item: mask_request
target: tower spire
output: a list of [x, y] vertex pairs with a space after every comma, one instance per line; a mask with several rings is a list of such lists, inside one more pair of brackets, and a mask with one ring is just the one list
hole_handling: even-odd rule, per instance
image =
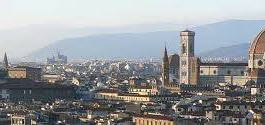
[[166, 45], [165, 44], [164, 54], [162, 68], [163, 68], [162, 71], [163, 86], [168, 86], [169, 84], [169, 61], [167, 51]]
[[7, 69], [8, 69], [9, 65], [7, 55], [5, 51], [4, 58], [4, 68]]
[[166, 56], [167, 57], [168, 57], [166, 44], [165, 43], [164, 54], [164, 60]]

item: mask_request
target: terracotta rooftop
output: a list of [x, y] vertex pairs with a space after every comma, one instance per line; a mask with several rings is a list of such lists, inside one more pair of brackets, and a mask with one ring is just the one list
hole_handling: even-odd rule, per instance
[[265, 50], [265, 29], [261, 31], [256, 37], [252, 43], [249, 50], [249, 54], [264, 54]]

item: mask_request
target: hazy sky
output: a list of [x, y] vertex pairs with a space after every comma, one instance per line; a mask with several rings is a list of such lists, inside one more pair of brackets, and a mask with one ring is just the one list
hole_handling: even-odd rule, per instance
[[105, 26], [133, 24], [154, 23], [161, 22], [188, 23], [203, 23], [229, 19], [265, 19], [265, 0], [0, 0], [0, 29], [6, 29], [23, 26], [31, 24], [58, 24], [78, 25], [97, 26]]

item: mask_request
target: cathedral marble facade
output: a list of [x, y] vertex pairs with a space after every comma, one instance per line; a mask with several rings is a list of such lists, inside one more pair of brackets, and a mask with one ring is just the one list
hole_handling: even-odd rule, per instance
[[[243, 86], [249, 81], [253, 81], [258, 84], [265, 85], [265, 30], [261, 31], [252, 42], [249, 51], [249, 59], [248, 63], [209, 63], [201, 62], [199, 58], [195, 56], [194, 49], [194, 40], [195, 32], [187, 30], [180, 32], [180, 50], [179, 55], [175, 54], [169, 57], [170, 58], [164, 56], [163, 64], [167, 64], [168, 66], [163, 65], [163, 71], [168, 71], [163, 73], [163, 78], [171, 77], [166, 81], [168, 86], [173, 86], [177, 84], [198, 85], [198, 84], [203, 85], [208, 85], [213, 86], [219, 84], [219, 83], [236, 85]], [[169, 68], [165, 70], [164, 68]], [[165, 52], [167, 54], [166, 49]]]

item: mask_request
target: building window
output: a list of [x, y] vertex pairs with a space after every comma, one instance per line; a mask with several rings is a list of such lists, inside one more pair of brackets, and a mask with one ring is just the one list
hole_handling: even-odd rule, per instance
[[215, 71], [214, 69], [213, 74], [216, 74], [216, 70]]
[[184, 60], [182, 60], [181, 64], [182, 62], [182, 66], [185, 66], [186, 65], [186, 61]]
[[203, 74], [203, 70], [201, 70], [200, 73]]
[[188, 74], [185, 72], [186, 71], [182, 72], [182, 76], [186, 76]]
[[241, 75], [243, 76], [244, 75], [244, 71], [241, 71]]
[[231, 71], [229, 69], [227, 72], [228, 75], [231, 75]]
[[263, 61], [259, 60], [258, 62], [258, 66], [262, 66], [263, 65]]
[[182, 54], [186, 53], [186, 47], [183, 43], [182, 48]]

